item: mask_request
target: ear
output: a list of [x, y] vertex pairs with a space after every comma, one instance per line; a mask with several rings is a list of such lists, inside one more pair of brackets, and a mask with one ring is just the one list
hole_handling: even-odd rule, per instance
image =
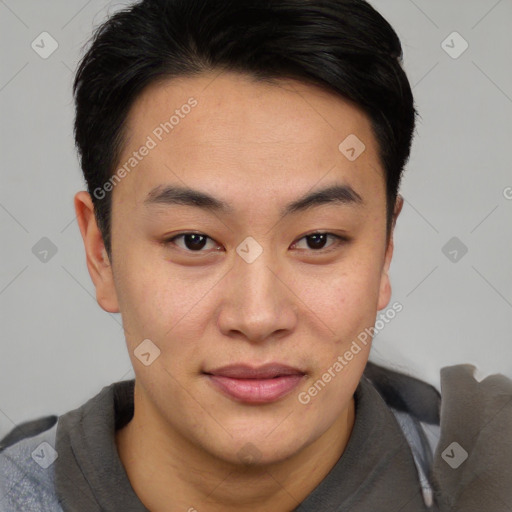
[[94, 213], [94, 208], [90, 194], [85, 191], [79, 191], [74, 198], [74, 204], [76, 215], [83, 240], [86, 254], [86, 261], [89, 273], [96, 289], [96, 298], [98, 303], [105, 311], [113, 313], [119, 312], [119, 307], [114, 282], [111, 264], [106, 251], [101, 233], [97, 225]]
[[393, 235], [396, 221], [402, 209], [404, 201], [403, 197], [399, 193], [396, 199], [391, 227], [385, 255], [385, 259], [381, 275], [379, 295], [377, 310], [383, 310], [389, 303], [391, 296], [391, 285], [389, 275], [389, 270], [394, 248], [393, 241]]

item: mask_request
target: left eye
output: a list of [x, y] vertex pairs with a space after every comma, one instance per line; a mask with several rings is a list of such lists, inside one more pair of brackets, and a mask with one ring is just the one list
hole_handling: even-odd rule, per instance
[[[206, 235], [199, 233], [181, 233], [163, 241], [165, 245], [172, 243], [189, 252], [206, 252], [201, 250], [204, 248], [208, 240], [212, 242], [215, 241]], [[301, 240], [306, 240], [309, 249], [311, 249], [315, 252], [319, 252], [323, 250], [329, 250], [334, 245], [338, 245], [347, 240], [346, 239], [333, 233], [317, 232], [305, 236], [292, 244], [292, 246], [297, 246]], [[325, 247], [325, 244], [328, 237], [335, 239], [335, 242]], [[174, 242], [179, 239], [182, 239], [183, 245]]]
[[[314, 233], [305, 236], [299, 240], [309, 240], [308, 246], [318, 252], [325, 249], [325, 243], [328, 237], [334, 238], [335, 242], [327, 247], [328, 251], [334, 245], [339, 245], [344, 239], [340, 236], [331, 233], [317, 232], [319, 233]], [[299, 243], [297, 242], [292, 245], [296, 245]]]

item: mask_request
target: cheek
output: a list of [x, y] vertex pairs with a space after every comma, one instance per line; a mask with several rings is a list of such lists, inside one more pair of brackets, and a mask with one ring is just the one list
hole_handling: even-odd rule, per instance
[[115, 272], [116, 287], [128, 344], [132, 351], [144, 339], [151, 339], [161, 350], [161, 361], [167, 365], [172, 361], [174, 366], [178, 366], [178, 361], [192, 356], [197, 347], [197, 340], [202, 339], [206, 324], [211, 317], [205, 309], [209, 305], [208, 296], [220, 277], [211, 272], [208, 274], [192, 269], [179, 272], [169, 262], [147, 258], [133, 250], [130, 255], [121, 262]]
[[345, 262], [337, 268], [333, 267], [328, 273], [321, 269], [304, 275], [296, 282], [300, 283], [298, 295], [324, 327], [331, 339], [335, 337], [345, 342], [348, 336], [355, 334], [358, 329], [366, 327], [375, 320], [380, 280], [380, 272], [374, 261], [362, 258], [349, 264]]
[[322, 432], [336, 420], [346, 406], [358, 385], [368, 359], [371, 347], [370, 327], [374, 326], [379, 284], [378, 273], [375, 269], [375, 263], [368, 260], [361, 259], [358, 263], [345, 270], [319, 287], [312, 287], [317, 280], [312, 278], [309, 298], [322, 322], [316, 322], [328, 325], [328, 329], [323, 331], [330, 334], [324, 337], [317, 334], [317, 348], [314, 352], [312, 375], [300, 390], [300, 394], [297, 398], [305, 417], [315, 418], [315, 428], [317, 432]]
[[165, 274], [161, 265], [156, 265], [132, 248], [123, 259], [118, 262], [114, 269], [114, 274], [121, 313], [123, 318], [123, 323], [127, 332], [127, 339], [134, 343], [141, 338], [157, 339], [161, 332], [172, 327], [180, 313], [180, 294], [175, 294], [176, 284], [170, 276]]

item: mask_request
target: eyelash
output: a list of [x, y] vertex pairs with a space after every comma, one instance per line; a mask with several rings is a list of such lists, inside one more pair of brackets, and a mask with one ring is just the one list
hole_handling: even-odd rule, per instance
[[[335, 242], [326, 248], [316, 249], [309, 249], [309, 251], [316, 253], [326, 253], [336, 249], [341, 245], [350, 241], [350, 238], [334, 234], [334, 233], [318, 231], [305, 235], [291, 245], [294, 245], [303, 239], [317, 235], [328, 235], [335, 239]], [[170, 244], [177, 245], [173, 242], [179, 238], [189, 235], [197, 235], [205, 237], [210, 240], [214, 241], [213, 239], [203, 233], [191, 232], [183, 232], [163, 240], [162, 243], [165, 247]], [[186, 252], [194, 254], [195, 253], [200, 254], [206, 252], [202, 250], [195, 251], [177, 246], [178, 248]]]

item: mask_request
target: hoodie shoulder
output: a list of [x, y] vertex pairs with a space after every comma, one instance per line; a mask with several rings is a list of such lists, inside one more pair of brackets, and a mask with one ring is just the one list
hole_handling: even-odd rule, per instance
[[58, 420], [58, 416], [54, 415], [46, 416], [25, 422], [15, 427], [4, 436], [0, 441], [0, 452], [6, 448], [25, 438], [33, 436], [51, 428]]
[[55, 443], [58, 420], [53, 417], [47, 417], [25, 423], [16, 428], [0, 441], [0, 511], [5, 512], [13, 512], [22, 510], [26, 512], [62, 512], [54, 487], [54, 463], [58, 456], [55, 447]]
[[492, 374], [479, 381], [475, 378], [476, 366], [472, 364], [459, 364], [441, 368], [441, 389], [443, 398], [441, 413], [441, 438], [435, 454], [434, 469], [434, 483], [442, 511], [449, 510], [480, 510], [497, 511], [506, 509], [505, 504], [512, 503], [512, 420], [512, 379], [502, 374]]

